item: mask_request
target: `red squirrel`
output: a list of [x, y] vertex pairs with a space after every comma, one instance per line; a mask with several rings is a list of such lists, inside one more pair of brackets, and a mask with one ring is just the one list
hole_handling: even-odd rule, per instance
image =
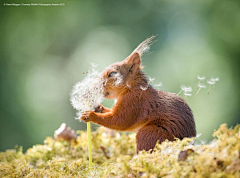
[[[101, 105], [94, 110], [96, 111], [86, 111], [82, 114], [80, 119], [86, 122], [92, 122], [103, 126], [107, 128], [122, 131], [137, 132], [136, 138], [137, 152], [143, 150], [147, 151], [153, 149], [157, 142], [160, 143], [166, 140], [173, 141], [177, 138], [182, 139], [185, 137], [195, 137], [196, 135], [195, 124], [192, 112], [187, 103], [180, 97], [176, 94], [157, 90], [150, 85], [148, 79], [142, 71], [141, 61], [141, 57], [148, 43], [155, 37], [151, 37], [140, 44], [127, 58], [120, 62], [116, 62], [108, 67], [101, 73], [100, 78], [104, 80], [104, 97], [108, 99], [116, 99], [117, 101], [111, 109], [105, 107]], [[121, 80], [116, 83], [120, 76]]]

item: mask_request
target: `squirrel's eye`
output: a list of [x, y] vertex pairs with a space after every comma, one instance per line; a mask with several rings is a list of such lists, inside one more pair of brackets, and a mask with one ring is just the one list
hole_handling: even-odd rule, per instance
[[109, 77], [113, 77], [118, 73], [116, 72], [112, 72], [107, 76]]

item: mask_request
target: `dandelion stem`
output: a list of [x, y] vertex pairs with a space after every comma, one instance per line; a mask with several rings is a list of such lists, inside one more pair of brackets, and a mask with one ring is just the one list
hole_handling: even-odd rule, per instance
[[[92, 163], [92, 150], [91, 135], [91, 123], [89, 122], [87, 122], [87, 131], [88, 145], [89, 160], [89, 166], [91, 170], [93, 168]], [[86, 99], [86, 102], [88, 106], [88, 107], [90, 111], [90, 107], [88, 102]]]
[[202, 87], [197, 87], [199, 88], [196, 94], [195, 94], [196, 96], [199, 92], [201, 88]]
[[91, 136], [91, 124], [89, 121], [87, 124], [87, 129], [88, 141], [88, 145], [89, 159], [89, 166], [91, 170], [92, 168], [92, 151]]
[[209, 85], [208, 95], [210, 92], [211, 85]]
[[[142, 94], [143, 90], [144, 91], [143, 88], [140, 94], [139, 99], [141, 98]], [[150, 80], [147, 85], [146, 90], [147, 90], [150, 83]]]
[[200, 80], [199, 80], [197, 88], [199, 88]]
[[182, 90], [176, 95], [179, 96], [180, 95], [183, 90]]

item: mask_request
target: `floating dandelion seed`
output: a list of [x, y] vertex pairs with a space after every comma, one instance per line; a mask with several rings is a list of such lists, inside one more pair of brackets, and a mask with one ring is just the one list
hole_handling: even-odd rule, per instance
[[99, 64], [91, 63], [92, 68], [96, 68], [98, 65]]
[[154, 81], [156, 79], [154, 78], [149, 77], [149, 80], [147, 86], [140, 86], [141, 91], [142, 90], [140, 95], [139, 98], [141, 98], [142, 92], [148, 89], [150, 82]]
[[144, 90], [143, 91], [147, 90], [147, 89], [149, 86], [150, 82], [154, 81], [156, 79], [154, 78], [149, 77], [149, 80], [147, 86], [140, 86], [140, 89]]
[[204, 140], [199, 141], [201, 142], [201, 145], [204, 145], [208, 143], [206, 142], [208, 141]]
[[203, 77], [197, 76], [198, 80], [200, 81], [204, 81], [206, 77], [204, 75]]
[[191, 86], [189, 87], [184, 86], [186, 85], [181, 85], [180, 89], [181, 88], [184, 92], [192, 92], [192, 87]]
[[148, 85], [144, 87], [140, 85], [140, 89], [144, 91], [147, 90], [148, 86]]
[[180, 89], [181, 87], [181, 91], [176, 95], [180, 95], [182, 91], [183, 93], [184, 91], [184, 95], [187, 100], [187, 98], [188, 96], [192, 96], [191, 91], [192, 93], [192, 87], [191, 86], [189, 87], [184, 86], [186, 85], [181, 85]]
[[210, 80], [206, 82], [210, 85], [214, 85], [215, 83], [215, 81]]
[[[203, 77], [197, 76], [198, 80], [199, 80], [198, 85], [200, 85], [201, 83], [200, 82], [205, 80], [206, 77], [204, 75]], [[199, 88], [198, 86], [196, 87]]]
[[201, 88], [206, 88], [206, 86], [201, 84], [199, 84], [198, 87]]
[[186, 87], [182, 90], [185, 92], [192, 92], [192, 87]]
[[196, 137], [197, 138], [198, 138], [203, 134], [199, 133], [198, 133]]
[[214, 81], [216, 81], [214, 82], [219, 81], [219, 78], [213, 78], [213, 77], [209, 80]]
[[219, 78], [213, 78], [213, 76], [210, 80], [215, 82], [213, 85], [213, 91], [215, 87], [214, 86], [217, 81], [219, 81]]
[[159, 84], [155, 84], [156, 87], [160, 87], [164, 84], [160, 83]]
[[93, 68], [92, 67], [92, 71], [88, 73], [86, 77], [80, 82], [74, 85], [73, 89], [70, 95], [70, 100], [73, 107], [77, 110], [78, 110], [76, 120], [77, 118], [78, 120], [82, 113], [88, 110], [92, 110], [96, 107], [102, 102], [103, 98], [103, 94], [104, 88], [103, 89], [104, 81], [100, 81], [99, 77], [98, 79], [99, 73]]
[[209, 86], [208, 95], [210, 92], [211, 85], [212, 87], [215, 83], [215, 81], [212, 81], [210, 80], [206, 82], [210, 85]]
[[192, 96], [192, 94], [190, 93], [184, 92], [184, 96], [188, 97], [186, 96]]
[[188, 99], [186, 98], [192, 96], [192, 93], [189, 92], [191, 91], [187, 92], [184, 91], [184, 95], [186, 100]]
[[206, 86], [199, 83], [197, 88], [199, 88], [196, 94], [194, 95], [197, 95], [202, 88], [206, 88]]
[[180, 92], [177, 94], [179, 96], [182, 92], [183, 90], [181, 85], [180, 89], [181, 88]]
[[213, 90], [214, 90], [214, 86], [217, 81], [219, 81], [219, 78], [215, 78], [211, 77], [210, 80], [207, 81], [207, 82], [209, 85], [208, 95], [210, 93], [210, 89], [212, 85], [213, 86]]
[[155, 78], [153, 78], [149, 77], [149, 83], [155, 80]]
[[160, 87], [158, 88], [162, 87], [163, 84], [162, 83], [159, 83], [154, 85], [156, 87]]
[[191, 86], [189, 87], [184, 86], [186, 85], [181, 85], [180, 89], [181, 87], [181, 91], [176, 95], [180, 95], [182, 92], [187, 93], [191, 93], [192, 91], [192, 87]]

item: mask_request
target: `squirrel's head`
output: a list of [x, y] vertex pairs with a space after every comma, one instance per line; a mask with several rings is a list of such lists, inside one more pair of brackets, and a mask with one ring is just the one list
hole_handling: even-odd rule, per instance
[[129, 89], [131, 89], [132, 86], [137, 83], [137, 80], [141, 80], [142, 72], [140, 71], [143, 67], [141, 65], [141, 56], [150, 49], [150, 47], [153, 43], [152, 39], [153, 40], [156, 36], [151, 36], [153, 37], [148, 38], [140, 44], [138, 46], [127, 58], [120, 62], [117, 62], [109, 66], [101, 73], [100, 78], [102, 79], [104, 87], [104, 97], [110, 99], [118, 99], [118, 98], [121, 94], [122, 93]]
[[141, 65], [141, 58], [139, 53], [138, 52], [134, 52], [124, 60], [120, 62], [117, 62], [109, 66], [102, 72], [100, 77], [104, 83], [104, 97], [110, 99], [117, 99], [121, 93], [122, 93], [130, 87], [134, 82], [134, 80], [139, 73], [140, 69], [142, 68]]

